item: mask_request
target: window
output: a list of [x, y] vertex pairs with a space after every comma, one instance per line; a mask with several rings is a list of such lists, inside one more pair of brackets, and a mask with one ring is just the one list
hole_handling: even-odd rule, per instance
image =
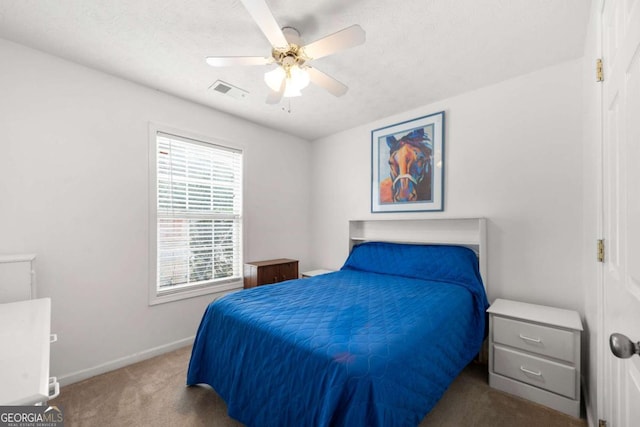
[[152, 219], [150, 304], [154, 304], [241, 287], [242, 232], [242, 150], [209, 141], [179, 135], [175, 132], [165, 132], [152, 126], [151, 137], [152, 152], [150, 157], [152, 180], [151, 215]]

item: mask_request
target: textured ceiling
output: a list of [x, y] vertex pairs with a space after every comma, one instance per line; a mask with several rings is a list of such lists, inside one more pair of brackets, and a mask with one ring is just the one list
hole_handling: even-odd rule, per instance
[[[0, 0], [0, 37], [38, 49], [244, 118], [310, 140], [581, 56], [587, 23], [590, 0], [319, 0], [311, 2], [291, 0], [267, 0], [278, 24], [298, 28], [306, 44], [353, 24], [359, 24], [367, 33], [366, 44], [313, 62], [314, 66], [350, 86], [348, 93], [339, 99], [312, 85], [303, 90], [303, 96], [284, 100], [278, 106], [264, 104], [268, 89], [262, 78], [267, 66], [213, 68], [204, 63], [205, 56], [270, 56], [270, 45], [239, 0]], [[208, 89], [218, 79], [247, 90], [247, 98], [238, 100]]]

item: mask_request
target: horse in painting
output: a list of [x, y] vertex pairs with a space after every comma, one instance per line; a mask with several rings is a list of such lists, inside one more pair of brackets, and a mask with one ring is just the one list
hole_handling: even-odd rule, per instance
[[432, 166], [432, 149], [429, 136], [425, 134], [424, 129], [420, 128], [412, 131], [398, 140], [393, 136], [387, 136], [386, 141], [390, 151], [389, 161], [390, 177], [386, 178], [380, 182], [380, 203], [428, 201], [432, 199], [431, 170]]

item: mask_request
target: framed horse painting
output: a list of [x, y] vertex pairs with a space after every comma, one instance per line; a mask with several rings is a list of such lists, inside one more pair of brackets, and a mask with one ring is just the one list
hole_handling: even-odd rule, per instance
[[372, 147], [372, 166], [371, 211], [375, 213], [380, 212], [403, 212], [442, 211], [444, 207], [444, 133], [445, 111], [429, 115], [377, 129], [371, 131]]

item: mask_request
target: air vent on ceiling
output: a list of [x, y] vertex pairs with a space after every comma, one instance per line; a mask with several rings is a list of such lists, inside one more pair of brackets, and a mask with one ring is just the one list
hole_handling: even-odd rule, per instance
[[209, 88], [219, 93], [238, 99], [243, 99], [247, 98], [249, 92], [227, 83], [220, 80], [215, 81]]

